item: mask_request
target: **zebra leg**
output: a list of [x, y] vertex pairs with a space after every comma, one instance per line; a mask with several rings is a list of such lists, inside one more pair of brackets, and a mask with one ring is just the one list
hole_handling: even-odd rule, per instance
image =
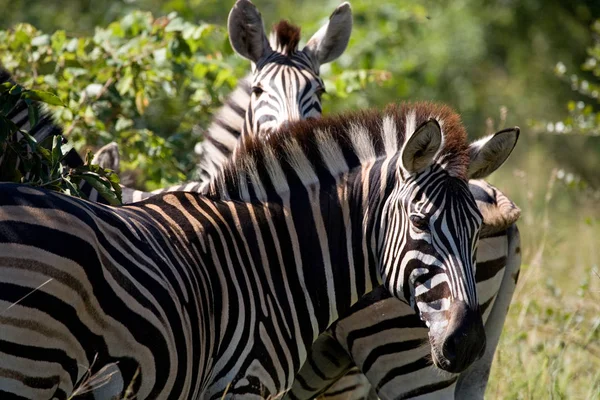
[[317, 398], [321, 400], [377, 400], [378, 398], [376, 392], [369, 382], [367, 378], [357, 367], [353, 367], [342, 377], [329, 388], [325, 393]]
[[483, 399], [487, 385], [494, 356], [516, 286], [520, 270], [521, 261], [520, 240], [519, 230], [516, 225], [512, 225], [508, 230], [507, 236], [508, 240], [508, 247], [507, 262], [502, 282], [492, 309], [485, 324], [485, 328], [487, 340], [486, 350], [482, 358], [474, 363], [471, 367], [461, 374], [457, 383], [455, 394], [455, 399]]
[[311, 348], [309, 356], [296, 376], [293, 387], [284, 397], [284, 399], [304, 399], [313, 398], [327, 389], [345, 375], [355, 364], [348, 353], [334, 337], [328, 331], [320, 335]]

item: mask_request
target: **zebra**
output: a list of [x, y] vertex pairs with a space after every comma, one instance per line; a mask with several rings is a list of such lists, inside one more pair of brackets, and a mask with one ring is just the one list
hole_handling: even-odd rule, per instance
[[315, 343], [292, 388], [284, 398], [299, 399], [310, 399], [322, 394], [319, 398], [331, 400], [342, 399], [390, 398], [449, 399], [472, 399], [483, 398], [492, 361], [516, 282], [520, 265], [520, 242], [518, 228], [514, 223], [520, 215], [520, 210], [503, 194], [485, 181], [469, 181], [470, 188], [484, 216], [484, 225], [480, 233], [477, 255], [476, 281], [480, 307], [485, 324], [487, 346], [484, 357], [460, 375], [443, 373], [432, 366], [423, 346], [427, 339], [426, 328], [416, 316], [411, 308], [391, 298], [379, 287], [356, 303], [347, 317], [341, 318]]
[[[176, 189], [193, 190], [195, 189], [194, 184], [195, 183], [190, 183], [192, 184], [188, 184], [184, 187], [175, 187]], [[242, 91], [244, 90], [244, 84], [241, 85]], [[334, 15], [336, 14], [335, 12]], [[43, 126], [42, 124], [41, 126]], [[332, 17], [333, 19], [333, 16]], [[234, 97], [235, 99], [235, 96]]]
[[202, 191], [224, 162], [231, 156], [243, 137], [257, 135], [264, 138], [284, 124], [296, 120], [319, 117], [322, 113], [321, 98], [325, 91], [325, 85], [320, 76], [320, 67], [340, 57], [347, 47], [352, 30], [353, 22], [350, 3], [344, 2], [335, 9], [327, 22], [311, 37], [303, 48], [299, 50], [300, 28], [283, 20], [274, 25], [268, 40], [260, 12], [250, 0], [237, 0], [228, 17], [228, 28], [230, 44], [237, 54], [251, 61], [251, 73], [241, 80], [224, 105], [216, 114], [204, 135], [204, 140], [196, 145], [195, 150], [200, 160], [196, 173], [198, 180], [156, 190], [151, 193], [126, 191], [124, 203], [133, 202], [164, 191]]
[[[178, 187], [178, 189], [180, 189], [193, 190], [194, 188], [193, 183], [192, 186], [189, 186], [189, 184], [185, 187]], [[244, 87], [243, 83], [242, 86], [241, 84], [242, 88]]]
[[135, 377], [133, 388], [139, 398], [230, 398], [237, 396], [264, 398], [287, 392], [310, 347], [317, 337], [364, 295], [381, 283], [393, 296], [410, 304], [427, 326], [433, 363], [449, 372], [461, 372], [480, 356], [486, 344], [474, 283], [474, 254], [482, 219], [466, 181], [470, 176], [484, 177], [504, 163], [518, 140], [518, 129], [504, 131], [469, 145], [458, 115], [445, 106], [423, 103], [391, 105], [383, 111], [364, 111], [312, 120], [298, 121], [271, 134], [267, 141], [252, 137], [211, 183], [206, 196], [187, 192], [165, 193], [133, 205], [112, 207], [22, 185], [3, 184], [0, 193], [0, 346], [1, 394], [33, 398], [66, 398], [83, 374], [82, 364], [96, 372], [115, 361], [127, 383]]

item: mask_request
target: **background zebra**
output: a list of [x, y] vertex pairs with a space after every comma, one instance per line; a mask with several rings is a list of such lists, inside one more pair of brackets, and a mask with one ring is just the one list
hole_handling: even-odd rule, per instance
[[[432, 353], [437, 364], [453, 372], [466, 368], [479, 354], [484, 344], [473, 281], [473, 250], [482, 220], [465, 178], [492, 170], [504, 161], [516, 143], [517, 131], [503, 132], [468, 148], [458, 117], [445, 107], [418, 104], [388, 108], [384, 113], [365, 112], [293, 124], [266, 141], [250, 140], [212, 185], [209, 198], [190, 193], [165, 194], [131, 206], [113, 208], [18, 185], [4, 185], [0, 191], [1, 298], [4, 310], [0, 335], [0, 367], [13, 372], [0, 386], [29, 398], [64, 397], [81, 376], [77, 364], [89, 365], [97, 354], [95, 370], [116, 359], [124, 377], [132, 377], [140, 366], [139, 397], [159, 398], [162, 392], [178, 398], [277, 394], [289, 387], [308, 347], [326, 327], [380, 281], [395, 295], [414, 305], [429, 326]], [[465, 222], [460, 227], [451, 223], [454, 216]], [[454, 341], [455, 334], [466, 335], [468, 340]]]
[[[431, 366], [427, 347], [427, 329], [418, 319], [411, 308], [391, 298], [379, 288], [359, 301], [353, 308], [350, 315], [337, 321], [310, 351], [309, 361], [304, 365], [286, 398], [299, 399], [311, 399], [324, 392], [319, 398], [334, 400], [377, 398], [377, 393], [384, 399], [396, 398], [443, 399], [472, 399], [483, 398], [492, 361], [515, 286], [520, 264], [520, 242], [517, 228], [514, 224], [520, 215], [520, 210], [505, 196], [495, 188], [483, 181], [470, 181], [471, 190], [485, 219], [478, 246], [476, 276], [478, 298], [485, 325], [487, 345], [484, 357], [473, 364], [467, 371], [459, 375], [447, 374]], [[360, 369], [366, 373], [366, 378]]]
[[[124, 190], [123, 203], [134, 202], [165, 191], [187, 191], [202, 192], [211, 178], [215, 176], [225, 161], [230, 158], [243, 137], [257, 135], [263, 138], [286, 122], [321, 116], [321, 96], [326, 91], [320, 75], [320, 66], [338, 58], [347, 47], [352, 29], [352, 14], [350, 4], [346, 1], [336, 8], [328, 20], [308, 41], [303, 49], [299, 50], [300, 29], [283, 20], [274, 26], [268, 40], [264, 30], [262, 18], [257, 8], [248, 0], [238, 0], [231, 11], [228, 20], [228, 29], [231, 45], [238, 54], [252, 61], [252, 72], [242, 79], [216, 115], [205, 134], [204, 140], [196, 145], [195, 151], [199, 154], [200, 160], [196, 174], [200, 179], [151, 192]], [[112, 152], [119, 151], [114, 146], [101, 149]]]

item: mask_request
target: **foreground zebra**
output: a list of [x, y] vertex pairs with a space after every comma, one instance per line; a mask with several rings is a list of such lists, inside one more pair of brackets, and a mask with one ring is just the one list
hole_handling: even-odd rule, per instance
[[[470, 181], [471, 190], [484, 217], [484, 226], [481, 231], [477, 253], [476, 276], [478, 299], [485, 326], [487, 343], [485, 355], [460, 375], [444, 373], [432, 366], [426, 344], [427, 330], [409, 306], [392, 298], [380, 287], [361, 299], [352, 309], [348, 317], [339, 319], [314, 345], [291, 390], [285, 397], [295, 399], [311, 399], [325, 391], [320, 398], [330, 400], [355, 400], [379, 397], [385, 399], [483, 399], [493, 358], [516, 283], [520, 265], [520, 242], [518, 230], [514, 223], [520, 215], [520, 210], [506, 197], [490, 185], [482, 181]], [[362, 374], [354, 365], [358, 365], [367, 376]]]
[[[228, 155], [232, 153], [242, 130], [244, 110], [246, 104], [250, 103], [250, 85], [243, 81], [239, 88], [234, 93], [209, 129], [207, 144], [202, 154], [208, 160], [207, 164], [213, 166], [213, 170], [217, 169], [219, 164], [223, 162]], [[294, 398], [309, 398], [325, 389], [342, 374], [345, 372], [345, 368], [328, 369], [319, 366], [317, 361], [324, 359], [328, 351], [325, 346], [320, 354], [314, 349], [309, 356], [309, 362], [305, 365], [294, 386], [294, 390], [289, 394]], [[200, 191], [206, 181], [199, 181], [174, 186], [165, 190], [171, 191], [175, 190]], [[124, 196], [125, 202], [146, 198], [154, 194], [162, 192], [166, 189], [161, 189], [152, 193], [146, 193], [139, 191], [134, 191], [132, 196]], [[499, 287], [494, 285], [491, 289], [487, 284], [487, 297], [493, 298], [499, 292]], [[497, 246], [490, 249], [499, 253], [498, 257], [506, 257], [506, 248], [502, 246]], [[241, 2], [250, 7], [250, 13], [259, 22], [260, 16], [255, 8], [248, 3]], [[110, 146], [99, 153], [101, 155], [117, 151], [116, 147]], [[382, 338], [377, 337], [373, 342], [372, 349], [377, 348]], [[216, 138], [227, 138], [225, 140], [220, 139], [216, 141], [222, 143], [216, 147], [210, 142]], [[235, 6], [231, 14], [230, 20], [243, 17], [236, 16]], [[340, 13], [337, 9], [330, 20], [335, 21], [335, 16]], [[369, 348], [367, 341], [363, 340], [363, 348]], [[257, 107], [255, 102], [255, 106], [249, 108], [248, 114], [252, 114], [252, 110]], [[398, 357], [398, 366], [403, 364], [402, 358]], [[105, 166], [116, 169], [115, 165], [105, 164]], [[236, 132], [236, 136], [228, 136], [229, 132]], [[238, 52], [242, 54], [249, 52], [242, 49]], [[234, 48], [242, 48], [242, 46], [233, 45]], [[393, 363], [387, 368], [393, 370]], [[245, 135], [250, 134], [246, 128]], [[444, 378], [442, 384], [449, 380]], [[261, 32], [263, 39], [267, 37]], [[221, 153], [218, 148], [225, 149]], [[495, 342], [491, 348], [495, 350]], [[244, 24], [249, 25], [247, 19]], [[118, 159], [114, 155], [111, 159]], [[233, 31], [230, 23], [230, 32]], [[503, 270], [498, 273], [500, 277]], [[502, 315], [499, 320], [504, 320]], [[396, 392], [396, 387], [391, 391]], [[413, 383], [419, 381], [413, 379]], [[356, 387], [356, 383], [350, 386]], [[338, 367], [344, 365], [341, 363]], [[324, 377], [328, 379], [319, 379]], [[349, 362], [348, 365], [354, 364]], [[209, 132], [214, 132], [214, 135]]]
[[265, 398], [288, 390], [311, 344], [329, 325], [380, 282], [394, 296], [413, 305], [428, 326], [432, 357], [437, 367], [457, 373], [468, 367], [484, 350], [485, 340], [474, 284], [473, 259], [481, 218], [465, 179], [493, 172], [509, 155], [517, 139], [518, 131], [507, 131], [469, 146], [457, 116], [444, 106], [417, 104], [390, 107], [383, 112], [361, 112], [337, 117], [296, 123], [272, 135], [265, 143], [252, 138], [212, 184], [207, 197], [191, 193], [166, 193], [135, 205], [113, 208], [23, 186], [7, 184], [0, 189], [0, 302], [2, 309], [0, 336], [0, 363], [2, 391], [28, 398], [66, 398], [93, 360], [95, 371], [116, 360], [126, 383], [136, 376], [134, 387], [141, 398], [217, 398], [244, 395]]
[[[480, 307], [485, 324], [487, 343], [485, 356], [474, 364], [467, 373], [463, 373], [459, 376], [444, 374], [432, 367], [425, 344], [426, 334], [419, 338], [418, 332], [427, 333], [416, 316], [410, 317], [411, 308], [383, 296], [381, 288], [375, 289], [378, 293], [361, 299], [347, 317], [341, 318], [326, 333], [321, 335], [309, 353], [308, 358], [295, 379], [292, 389], [285, 397], [295, 399], [312, 399], [321, 392], [323, 399], [364, 399], [367, 393], [376, 391], [383, 398], [404, 398], [451, 399], [455, 393], [456, 399], [470, 399], [483, 398], [493, 358], [516, 282], [520, 261], [518, 229], [514, 224], [520, 215], [520, 210], [498, 190], [485, 182], [473, 180], [468, 183], [483, 216], [484, 225], [480, 235], [477, 253], [476, 283]], [[409, 324], [404, 328], [392, 327], [390, 323], [398, 313]], [[347, 371], [356, 364], [368, 374], [369, 380], [355, 368]], [[415, 359], [415, 354], [422, 354], [421, 359]], [[462, 383], [455, 391], [456, 382]]]

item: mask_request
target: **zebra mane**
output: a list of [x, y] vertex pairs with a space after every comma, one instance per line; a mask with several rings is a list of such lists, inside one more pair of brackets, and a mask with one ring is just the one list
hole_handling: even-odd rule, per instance
[[267, 140], [254, 137], [247, 138], [213, 181], [208, 191], [209, 196], [224, 199], [248, 201], [252, 200], [269, 201], [289, 195], [291, 181], [300, 182], [305, 187], [323, 181], [330, 181], [359, 166], [366, 165], [384, 157], [392, 157], [400, 153], [405, 142], [418, 126], [431, 119], [436, 119], [440, 125], [443, 136], [443, 145], [436, 158], [437, 162], [453, 176], [466, 180], [468, 161], [468, 147], [465, 130], [460, 121], [460, 117], [447, 106], [423, 102], [388, 105], [385, 110], [365, 110], [321, 118], [294, 122], [272, 134]]
[[276, 51], [287, 56], [291, 55], [297, 51], [301, 35], [301, 28], [290, 23], [286, 20], [282, 20], [273, 26], [270, 37], [270, 46]]

